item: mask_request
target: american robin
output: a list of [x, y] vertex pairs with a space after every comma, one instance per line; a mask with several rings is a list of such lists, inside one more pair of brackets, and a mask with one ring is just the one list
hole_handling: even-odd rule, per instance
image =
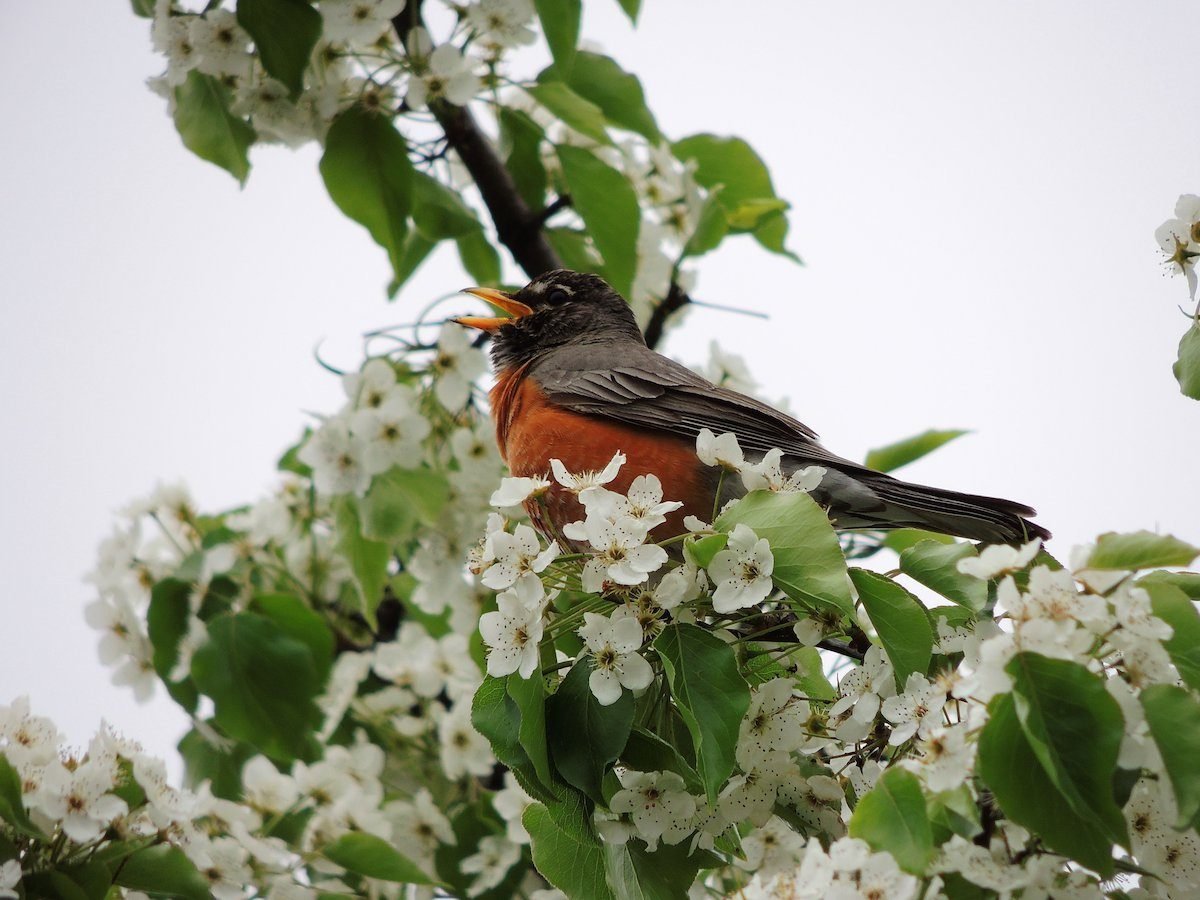
[[[1050, 536], [1046, 529], [1028, 520], [1035, 510], [1015, 502], [908, 483], [830, 453], [808, 426], [760, 401], [714, 383], [647, 347], [629, 304], [599, 276], [567, 270], [543, 273], [514, 294], [479, 286], [465, 291], [507, 312], [508, 317], [460, 317], [456, 322], [491, 333], [491, 356], [497, 380], [489, 396], [500, 452], [514, 476], [549, 477], [551, 459], [557, 458], [573, 473], [601, 471], [618, 450], [628, 459], [609, 489], [624, 492], [637, 475], [653, 473], [661, 480], [665, 498], [684, 502], [655, 532], [663, 537], [683, 533], [685, 515], [710, 520], [719, 483], [722, 503], [745, 492], [740, 480], [703, 464], [697, 456], [697, 437], [704, 428], [718, 434], [734, 432], [748, 460], [760, 459], [775, 447], [782, 451], [781, 469], [785, 473], [816, 464], [826, 472], [810, 495], [824, 507], [837, 529], [919, 528], [988, 543], [1016, 543]], [[549, 522], [534, 504], [527, 505], [536, 525], [548, 536], [560, 536], [563, 525], [583, 518], [583, 510], [571, 493], [555, 484], [543, 499]]]

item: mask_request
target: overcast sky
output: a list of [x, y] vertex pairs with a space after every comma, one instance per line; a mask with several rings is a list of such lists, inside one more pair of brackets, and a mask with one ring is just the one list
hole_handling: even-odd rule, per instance
[[[807, 261], [803, 269], [736, 239], [700, 265], [698, 298], [770, 312], [770, 322], [697, 309], [666, 349], [687, 362], [703, 360], [712, 337], [746, 358], [769, 396], [785, 397], [832, 449], [848, 457], [932, 426], [970, 428], [974, 433], [905, 471], [908, 477], [957, 489], [1007, 496], [1037, 506], [1059, 555], [1102, 530], [1152, 528], [1200, 540], [1200, 404], [1181, 397], [1169, 371], [1184, 321], [1182, 281], [1162, 278], [1152, 234], [1182, 192], [1200, 192], [1200, 116], [1195, 112], [1194, 62], [1200, 10], [1195, 3], [743, 3], [647, 0], [641, 27], [632, 32], [611, 0], [589, 0], [584, 33], [642, 78], [659, 123], [672, 138], [706, 130], [744, 136], [768, 162], [780, 194], [794, 203], [792, 245]], [[0, 705], [25, 692], [80, 745], [104, 717], [170, 760], [185, 721], [163, 694], [140, 708], [96, 661], [96, 636], [81, 619], [92, 592], [80, 581], [117, 508], [162, 480], [186, 479], [205, 510], [252, 500], [272, 485], [274, 459], [302, 428], [305, 410], [331, 410], [340, 388], [313, 360], [313, 347], [338, 365], [357, 365], [364, 331], [408, 319], [426, 300], [467, 284], [452, 252], [431, 258], [393, 306], [385, 303], [386, 256], [329, 202], [316, 170], [317, 149], [254, 148], [248, 187], [184, 151], [159, 99], [142, 86], [161, 66], [149, 49], [148, 27], [121, 0], [0, 6], [0, 295], [3, 303], [0, 480], [0, 557], [5, 578], [0, 637]]]

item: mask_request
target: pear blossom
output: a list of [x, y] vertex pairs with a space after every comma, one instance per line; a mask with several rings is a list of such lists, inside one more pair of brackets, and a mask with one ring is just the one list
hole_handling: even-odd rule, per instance
[[686, 562], [667, 572], [659, 581], [654, 591], [655, 602], [664, 610], [670, 610], [698, 598], [706, 585], [706, 579], [702, 570], [690, 563]]
[[58, 756], [58, 748], [63, 739], [53, 721], [49, 718], [32, 714], [28, 696], [20, 696], [9, 707], [0, 706], [0, 751], [20, 770], [39, 767], [56, 760]]
[[759, 539], [748, 525], [739, 522], [730, 534], [726, 548], [715, 554], [706, 571], [716, 586], [712, 596], [714, 611], [724, 613], [763, 603], [773, 590], [771, 576], [774, 566], [774, 558], [766, 539]]
[[776, 753], [797, 750], [804, 741], [803, 726], [808, 716], [808, 703], [793, 696], [794, 681], [789, 678], [776, 678], [755, 687], [752, 692], [750, 705], [740, 725], [736, 751], [737, 762], [745, 770]]
[[505, 477], [501, 482], [500, 486], [492, 494], [489, 501], [492, 506], [504, 509], [517, 506], [546, 492], [551, 486], [550, 482], [540, 478], [530, 477]]
[[595, 472], [570, 473], [560, 459], [554, 458], [550, 460], [551, 469], [555, 480], [570, 492], [578, 495], [592, 488], [599, 487], [609, 483], [615, 478], [626, 461], [626, 455], [618, 450], [602, 470]]
[[645, 582], [650, 574], [662, 567], [669, 560], [666, 551], [657, 545], [642, 545], [645, 537], [635, 525], [614, 522], [590, 515], [581, 527], [566, 526], [563, 533], [574, 541], [584, 536], [591, 547], [599, 552], [586, 563], [582, 575], [582, 584], [585, 591], [592, 593], [602, 593], [607, 582], [630, 586]]
[[975, 757], [975, 745], [966, 740], [966, 730], [962, 727], [937, 727], [929, 730], [925, 737], [918, 743], [917, 748], [920, 755], [911, 761], [910, 768], [922, 776], [927, 787], [934, 792], [950, 790], [968, 781], [973, 769]]
[[0, 864], [0, 898], [11, 898], [15, 900], [21, 895], [14, 889], [19, 885], [22, 877], [22, 870], [19, 862], [14, 859]]
[[499, 49], [531, 44], [535, 39], [535, 32], [527, 26], [534, 15], [534, 7], [530, 0], [477, 0], [466, 7], [466, 20], [486, 45]]
[[115, 769], [96, 760], [87, 760], [71, 771], [57, 762], [46, 767], [39, 807], [51, 818], [61, 821], [63, 832], [73, 841], [84, 844], [101, 836], [114, 819], [129, 812], [127, 802], [111, 792], [115, 786]]
[[629, 770], [617, 771], [622, 790], [613, 795], [609, 807], [615, 814], [630, 816], [639, 836], [643, 839], [650, 850], [656, 849], [660, 838], [669, 843], [678, 843], [689, 832], [681, 823], [690, 822], [696, 811], [696, 801], [687, 791], [683, 779], [677, 773], [666, 771], [640, 772]]
[[744, 457], [735, 434], [727, 432], [718, 436], [705, 427], [699, 433], [697, 439], [697, 454], [702, 463], [708, 466], [720, 466], [730, 471], [739, 472], [744, 464]]
[[631, 520], [647, 533], [666, 521], [666, 515], [682, 507], [683, 503], [679, 501], [663, 501], [663, 491], [661, 483], [657, 476], [651, 474], [637, 476], [631, 483], [626, 495], [627, 499], [626, 507], [622, 512], [622, 522]]
[[406, 0], [322, 0], [319, 8], [323, 21], [323, 37], [333, 43], [343, 43], [357, 47], [366, 47], [378, 41], [391, 27], [391, 20], [405, 8]]
[[636, 620], [628, 617], [612, 618], [589, 612], [584, 615], [585, 623], [577, 632], [585, 643], [585, 652], [592, 658], [594, 667], [589, 677], [589, 688], [600, 704], [606, 706], [616, 702], [621, 697], [623, 687], [635, 691], [647, 688], [654, 678], [650, 664], [638, 653], [643, 639], [642, 629]]
[[745, 855], [744, 860], [735, 860], [738, 866], [754, 873], [761, 879], [766, 879], [780, 873], [794, 870], [799, 864], [805, 850], [805, 838], [777, 816], [773, 816], [767, 822], [742, 840], [742, 849]]
[[1124, 585], [1111, 596], [1115, 610], [1117, 623], [1127, 632], [1147, 640], [1168, 641], [1174, 633], [1173, 628], [1161, 619], [1153, 615], [1149, 593], [1143, 588]]
[[1184, 274], [1187, 281], [1190, 296], [1195, 297], [1197, 290], [1197, 277], [1195, 271], [1195, 260], [1200, 254], [1200, 195], [1186, 194], [1180, 196], [1175, 206], [1175, 217], [1166, 221], [1155, 230], [1154, 237], [1164, 257], [1163, 264], [1171, 274]]
[[946, 699], [946, 692], [936, 683], [932, 683], [920, 672], [912, 672], [907, 679], [904, 692], [881, 702], [881, 708], [884, 718], [894, 725], [889, 741], [889, 745], [896, 746], [915, 736], [926, 737], [939, 722]]
[[493, 835], [488, 835], [480, 839], [476, 853], [466, 857], [458, 864], [463, 873], [476, 875], [467, 892], [468, 897], [476, 897], [498, 886], [521, 855], [520, 846], [506, 838]]
[[[431, 367], [435, 377], [434, 393], [439, 402], [448, 410], [457, 411], [465, 405], [470, 395], [471, 383], [486, 371], [487, 364], [482, 351], [473, 346], [469, 332], [462, 326], [448, 322], [440, 331], [435, 355]], [[434, 51], [434, 57], [446, 49], [457, 55], [457, 50], [448, 44]], [[414, 79], [409, 90], [410, 103], [415, 86], [422, 83], [419, 79]], [[450, 98], [452, 102], [465, 102]]]
[[531, 607], [512, 589], [497, 595], [498, 610], [486, 613], [480, 618], [479, 629], [483, 641], [490, 649], [487, 661], [487, 673], [495, 678], [517, 672], [523, 678], [530, 678], [539, 667], [540, 642], [544, 631], [542, 604]]
[[442, 845], [456, 845], [457, 839], [450, 822], [435, 803], [429, 790], [423, 787], [416, 791], [411, 801], [399, 800], [388, 803], [384, 810], [393, 823], [393, 837], [397, 844], [403, 847], [420, 862], [424, 862], [427, 868], [432, 868], [433, 853]]
[[814, 465], [795, 470], [790, 474], [784, 474], [781, 468], [782, 451], [776, 448], [768, 451], [758, 463], [745, 463], [740, 473], [746, 491], [767, 490], [774, 492], [787, 493], [801, 492], [809, 493], [818, 487], [827, 471], [824, 467]]
[[329, 495], [352, 494], [363, 495], [371, 483], [371, 474], [366, 465], [366, 441], [352, 433], [346, 420], [335, 418], [326, 421], [305, 443], [298, 453], [299, 460], [312, 468], [314, 482], [318, 492]]
[[[412, 109], [423, 109], [430, 100], [444, 99], [455, 105], [466, 105], [480, 89], [480, 79], [475, 75], [473, 62], [452, 44], [443, 44], [426, 54], [418, 54], [420, 69], [410, 80], [406, 100]], [[423, 42], [423, 38], [410, 36], [410, 43]], [[457, 408], [457, 405], [441, 400], [449, 408]], [[481, 373], [476, 372], [468, 378], [468, 382]], [[462, 330], [460, 326], [452, 327]]]
[[485, 552], [491, 557], [491, 563], [483, 573], [482, 580], [484, 585], [494, 590], [515, 589], [517, 595], [527, 604], [538, 604], [544, 595], [544, 589], [538, 576], [561, 554], [557, 542], [553, 542], [543, 550], [533, 529], [526, 525], [518, 525], [511, 534], [504, 531], [496, 531], [490, 535]]
[[505, 771], [504, 776], [504, 787], [492, 797], [493, 807], [505, 822], [507, 839], [515, 844], [530, 844], [530, 835], [523, 825], [522, 818], [524, 812], [534, 801], [516, 780], [511, 771]]
[[386, 404], [397, 392], [404, 394], [410, 392], [408, 388], [398, 383], [396, 369], [389, 360], [383, 357], [374, 357], [367, 360], [358, 372], [351, 372], [344, 375], [341, 380], [343, 391], [355, 409], [376, 409]]
[[983, 580], [989, 580], [1005, 573], [1022, 569], [1036, 557], [1041, 547], [1041, 540], [1038, 538], [1019, 547], [997, 544], [984, 547], [977, 557], [967, 556], [957, 562], [957, 570], [961, 573]]
[[453, 779], [467, 775], [484, 776], [491, 772], [495, 761], [489, 741], [478, 732], [471, 723], [471, 698], [464, 698], [455, 704], [442, 718], [438, 727], [441, 763], [447, 777]]
[[228, 76], [241, 77], [249, 75], [251, 70], [250, 37], [238, 23], [236, 15], [229, 10], [215, 9], [202, 16], [188, 17], [188, 39], [196, 56], [195, 66], [198, 71], [219, 78]]
[[431, 431], [430, 423], [416, 410], [414, 398], [407, 389], [392, 391], [387, 400], [378, 406], [357, 410], [350, 417], [349, 424], [352, 435], [364, 442], [363, 464], [370, 476], [383, 473], [395, 466], [413, 468], [420, 464], [424, 456], [422, 443]]
[[259, 755], [247, 761], [242, 770], [241, 776], [245, 801], [256, 809], [269, 814], [283, 813], [299, 798], [299, 789], [294, 779], [289, 775], [281, 772], [266, 757]]

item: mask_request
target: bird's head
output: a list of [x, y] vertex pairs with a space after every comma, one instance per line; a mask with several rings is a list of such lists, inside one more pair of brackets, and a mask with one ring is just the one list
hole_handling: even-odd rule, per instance
[[492, 336], [492, 361], [497, 372], [524, 364], [545, 352], [566, 344], [616, 340], [644, 341], [634, 315], [627, 302], [606, 281], [594, 274], [559, 269], [543, 273], [517, 292], [507, 292], [489, 288], [475, 287], [464, 291], [488, 302], [509, 315], [496, 317], [465, 316], [454, 319], [460, 324], [489, 332]]

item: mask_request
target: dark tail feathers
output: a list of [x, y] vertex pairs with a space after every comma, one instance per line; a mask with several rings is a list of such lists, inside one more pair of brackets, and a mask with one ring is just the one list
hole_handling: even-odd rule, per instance
[[887, 476], [863, 480], [886, 504], [882, 517], [889, 527], [913, 527], [947, 534], [985, 543], [1020, 544], [1036, 538], [1049, 539], [1051, 532], [1027, 518], [1035, 515], [1035, 510], [1022, 504], [998, 498], [960, 493], [938, 488], [904, 482]]

